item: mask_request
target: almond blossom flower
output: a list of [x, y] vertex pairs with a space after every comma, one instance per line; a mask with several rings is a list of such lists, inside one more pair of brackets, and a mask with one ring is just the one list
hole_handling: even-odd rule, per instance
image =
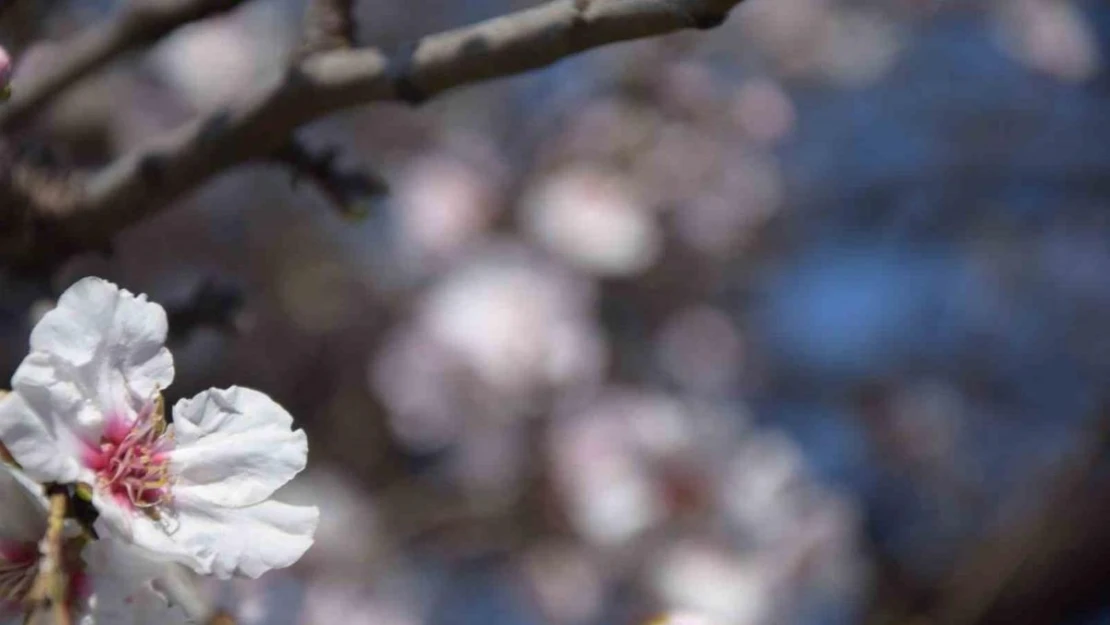
[[[181, 584], [166, 583], [173, 572], [167, 565], [151, 562], [131, 547], [110, 539], [96, 541], [81, 551], [87, 541], [79, 537], [77, 527], [69, 527], [64, 549], [69, 599], [68, 611], [83, 625], [184, 625], [191, 614], [200, 614], [195, 600]], [[26, 622], [27, 599], [39, 573], [41, 550], [40, 542], [47, 529], [47, 506], [42, 487], [32, 482], [16, 469], [0, 463], [0, 623], [13, 625]], [[154, 584], [160, 584], [167, 590], [159, 593]]]
[[317, 508], [282, 504], [269, 497], [306, 466], [307, 444], [303, 431], [292, 429], [292, 416], [265, 394], [245, 388], [212, 389], [175, 405], [172, 425], [166, 422], [160, 392], [173, 381], [173, 358], [164, 346], [168, 324], [163, 308], [99, 278], [85, 278], [68, 289], [31, 332], [30, 352], [12, 378], [13, 392], [0, 402], [0, 438], [29, 476], [37, 481], [79, 485], [100, 514], [94, 526], [98, 533], [135, 544], [154, 560], [183, 563], [197, 572], [227, 578], [236, 574], [256, 577], [270, 569], [291, 565], [310, 547], [318, 518]]
[[45, 502], [41, 501], [40, 487], [29, 483], [17, 471], [0, 463], [0, 622], [6, 616], [20, 614], [23, 602], [31, 588], [38, 571], [39, 553], [38, 542], [45, 533], [47, 516]]

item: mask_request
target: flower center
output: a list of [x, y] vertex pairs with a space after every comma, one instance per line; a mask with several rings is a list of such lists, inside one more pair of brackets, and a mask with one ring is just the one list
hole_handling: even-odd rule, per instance
[[38, 571], [38, 550], [35, 544], [31, 543], [4, 542], [0, 542], [0, 605], [5, 608], [12, 609], [22, 605], [34, 582]]
[[110, 417], [98, 446], [90, 446], [86, 459], [86, 465], [97, 473], [99, 487], [108, 492], [125, 507], [140, 510], [157, 517], [157, 508], [171, 499], [171, 480], [167, 453], [173, 446], [172, 436], [167, 431], [159, 409], [152, 405], [142, 411], [131, 424], [121, 417]]

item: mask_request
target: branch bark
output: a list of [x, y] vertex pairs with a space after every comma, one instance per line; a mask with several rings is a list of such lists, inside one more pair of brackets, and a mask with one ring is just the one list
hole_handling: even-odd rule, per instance
[[40, 547], [42, 553], [36, 578], [29, 594], [26, 620], [31, 623], [47, 623], [51, 622], [55, 625], [72, 625], [72, 619], [68, 599], [69, 573], [66, 569], [63, 528], [67, 509], [67, 496], [61, 493], [51, 493], [49, 500], [49, 507], [46, 533]]
[[352, 47], [355, 29], [353, 13], [354, 0], [311, 0], [307, 9], [304, 42], [302, 48], [302, 57], [326, 51]]
[[125, 52], [158, 40], [182, 25], [232, 9], [244, 0], [132, 0], [120, 14], [107, 23], [89, 29], [64, 46], [51, 70], [40, 75], [32, 77], [24, 84], [17, 82], [13, 87], [13, 97], [0, 111], [0, 132], [7, 131], [23, 123], [61, 92]]
[[234, 166], [273, 154], [297, 127], [317, 118], [344, 109], [373, 102], [394, 101], [416, 103], [458, 86], [516, 74], [543, 67], [571, 55], [616, 42], [652, 37], [692, 28], [707, 29], [721, 24], [741, 0], [557, 0], [536, 7], [425, 38], [409, 49], [390, 56], [378, 48], [338, 50], [310, 57], [293, 67], [281, 81], [253, 95], [238, 106], [229, 106], [123, 157], [86, 179], [78, 190], [33, 207], [28, 245], [0, 259], [12, 265], [50, 263], [59, 250], [102, 247], [113, 234], [158, 212], [211, 177]]

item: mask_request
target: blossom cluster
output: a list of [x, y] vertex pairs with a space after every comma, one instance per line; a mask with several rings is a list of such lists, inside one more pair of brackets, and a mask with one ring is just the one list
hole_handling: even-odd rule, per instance
[[[284, 504], [271, 496], [306, 466], [306, 434], [293, 428], [293, 417], [264, 393], [246, 388], [211, 389], [179, 402], [167, 413], [161, 393], [174, 379], [174, 360], [165, 345], [168, 319], [162, 307], [99, 278], [85, 278], [69, 288], [30, 333], [30, 352], [12, 377], [12, 390], [0, 399], [0, 440], [6, 463], [0, 465], [0, 621], [22, 614], [34, 605], [44, 571], [61, 578], [66, 611], [82, 623], [180, 623], [204, 620], [207, 611], [193, 586], [195, 575], [257, 577], [269, 570], [292, 565], [311, 546], [319, 515], [317, 508]], [[48, 544], [52, 522], [60, 523], [54, 537], [61, 546]], [[55, 520], [58, 499], [66, 512]]]

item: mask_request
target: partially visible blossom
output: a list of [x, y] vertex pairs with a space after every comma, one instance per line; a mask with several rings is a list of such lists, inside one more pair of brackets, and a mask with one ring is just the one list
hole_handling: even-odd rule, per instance
[[[405, 167], [391, 195], [391, 205], [400, 231], [402, 254], [419, 274], [441, 267], [458, 256], [483, 236], [494, 216], [499, 194], [499, 181], [487, 162], [496, 158], [474, 158], [467, 154], [459, 155], [444, 151], [419, 159]], [[485, 152], [484, 146], [469, 147], [468, 151]]]
[[1016, 60], [1035, 70], [1043, 72], [1062, 81], [1083, 82], [1096, 76], [1104, 64], [1095, 29], [1075, 3], [1038, 0], [1014, 0], [996, 3], [993, 16], [996, 38], [1002, 49]]
[[38, 571], [39, 553], [38, 542], [46, 531], [46, 507], [41, 498], [41, 488], [25, 480], [16, 470], [0, 463], [0, 618], [18, 613]]
[[175, 405], [173, 425], [166, 424], [160, 393], [174, 378], [173, 360], [164, 344], [168, 325], [163, 308], [103, 280], [87, 277], [63, 293], [56, 308], [44, 315], [31, 334], [31, 351], [12, 378], [13, 392], [0, 402], [0, 437], [29, 476], [37, 481], [85, 485], [99, 515], [95, 527], [100, 534], [135, 544], [153, 560], [183, 563], [197, 572], [227, 578], [236, 573], [256, 578], [267, 570], [291, 565], [310, 547], [318, 518], [317, 508], [286, 505], [269, 497], [304, 467], [308, 448], [303, 431], [292, 429], [292, 417], [265, 394], [245, 388], [213, 389]]
[[836, 85], [844, 87], [865, 87], [882, 78], [895, 65], [901, 51], [901, 43], [904, 39], [896, 24], [879, 12], [871, 10], [845, 8], [833, 12], [823, 21], [817, 44], [816, 65], [823, 77]]
[[10, 82], [13, 71], [13, 61], [10, 54], [0, 45], [0, 101], [6, 100], [10, 94]]
[[84, 557], [87, 568], [88, 596], [83, 607], [80, 625], [183, 625], [189, 621], [200, 622], [207, 616], [203, 607], [196, 599], [195, 591], [190, 592], [175, 570], [181, 565], [153, 562], [136, 548], [110, 538], [92, 542], [85, 550]]
[[776, 622], [774, 601], [775, 595], [773, 565], [754, 557], [744, 557], [714, 544], [692, 542], [679, 542], [663, 552], [657, 566], [653, 568], [652, 580], [657, 591], [667, 604], [682, 612], [691, 611], [714, 621], [739, 625], [758, 625]]
[[125, 596], [119, 595], [113, 590], [104, 593], [94, 594], [90, 601], [89, 606], [80, 619], [79, 625], [185, 625], [191, 622], [180, 608], [169, 603], [165, 596], [150, 587], [145, 587]]

